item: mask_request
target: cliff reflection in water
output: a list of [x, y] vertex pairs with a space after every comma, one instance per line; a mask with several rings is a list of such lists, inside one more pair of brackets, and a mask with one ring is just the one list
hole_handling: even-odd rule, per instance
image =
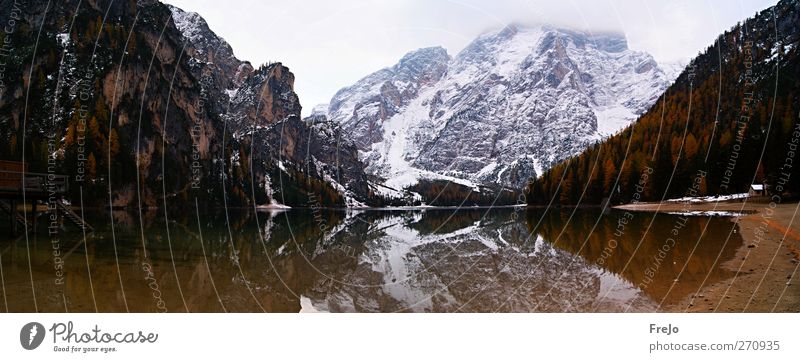
[[[140, 233], [138, 214], [114, 212], [114, 234], [109, 228], [95, 232], [84, 245], [81, 235], [63, 235], [55, 242], [42, 232], [30, 237], [30, 271], [24, 238], [0, 242], [7, 304], [10, 311], [134, 311], [205, 312], [242, 311], [295, 312], [301, 309], [371, 312], [540, 311], [649, 311], [678, 302], [701, 287], [733, 276], [718, 266], [732, 257], [742, 241], [729, 217], [681, 217], [670, 215], [607, 213], [591, 210], [446, 209], [390, 211], [293, 210], [276, 214], [223, 213], [199, 216], [186, 214], [166, 224], [159, 213], [144, 214]], [[109, 224], [110, 215], [97, 216], [94, 225]], [[677, 225], [681, 225], [677, 236], [671, 236]], [[53, 249], [62, 255], [54, 259]]]

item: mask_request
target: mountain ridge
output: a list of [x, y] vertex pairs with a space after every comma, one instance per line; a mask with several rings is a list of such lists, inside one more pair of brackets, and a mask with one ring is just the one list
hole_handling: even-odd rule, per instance
[[[474, 188], [480, 185], [522, 188], [528, 180], [554, 164], [621, 128], [650, 106], [667, 86], [668, 80], [653, 58], [645, 53], [629, 50], [624, 35], [611, 33], [593, 34], [548, 27], [530, 28], [508, 27], [481, 35], [451, 59], [441, 47], [425, 48], [407, 53], [398, 63], [368, 75], [352, 85], [341, 89], [330, 101], [328, 116], [355, 137], [368, 173], [386, 180], [386, 184], [395, 189], [406, 188], [423, 179], [440, 179]], [[410, 69], [437, 70], [418, 74], [405, 74], [394, 71], [413, 58], [417, 63]], [[391, 90], [408, 88], [413, 90], [407, 97]], [[604, 84], [596, 86], [590, 82], [601, 77]], [[630, 81], [624, 77], [632, 74], [640, 78]], [[639, 83], [650, 87], [630, 87]], [[437, 49], [439, 56], [429, 56]]]

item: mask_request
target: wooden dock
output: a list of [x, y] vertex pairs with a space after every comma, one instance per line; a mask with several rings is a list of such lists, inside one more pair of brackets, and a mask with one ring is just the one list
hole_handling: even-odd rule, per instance
[[[69, 187], [68, 176], [62, 175], [28, 172], [28, 167], [26, 163], [11, 161], [0, 161], [0, 212], [9, 217], [12, 236], [18, 235], [20, 228], [35, 231], [38, 218], [42, 215], [56, 213], [59, 220], [66, 220], [83, 230], [92, 230], [92, 228], [81, 216], [74, 212], [67, 202], [63, 198]], [[40, 212], [37, 207], [40, 204], [49, 204], [48, 211]], [[30, 205], [31, 212], [23, 215], [19, 211], [20, 207], [26, 208]]]

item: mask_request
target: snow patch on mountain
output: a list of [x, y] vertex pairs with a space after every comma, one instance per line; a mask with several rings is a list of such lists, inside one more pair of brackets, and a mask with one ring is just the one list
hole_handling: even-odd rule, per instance
[[689, 63], [689, 59], [680, 59], [678, 60], [668, 61], [664, 62], [660, 62], [659, 65], [664, 72], [668, 80], [674, 81], [683, 71]]
[[208, 27], [205, 21], [198, 13], [184, 11], [176, 7], [170, 5], [169, 8], [172, 14], [173, 20], [176, 26], [187, 39], [193, 42], [196, 42], [202, 39], [206, 33], [203, 29]]
[[322, 104], [319, 104], [313, 107], [311, 111], [311, 116], [327, 116], [329, 105], [326, 103]]
[[619, 34], [594, 34], [544, 26], [532, 27], [509, 26], [504, 29], [479, 36], [453, 59], [441, 48], [425, 48], [406, 54], [398, 64], [371, 74], [351, 86], [342, 89], [332, 98], [328, 111], [331, 120], [338, 123], [356, 142], [368, 173], [384, 179], [387, 186], [400, 189], [410, 186], [423, 178], [448, 180], [475, 187], [480, 184], [494, 184], [506, 187], [520, 187], [556, 163], [578, 153], [590, 145], [623, 129], [652, 105], [672, 81], [676, 73], [667, 74], [649, 54], [628, 49], [625, 37]]

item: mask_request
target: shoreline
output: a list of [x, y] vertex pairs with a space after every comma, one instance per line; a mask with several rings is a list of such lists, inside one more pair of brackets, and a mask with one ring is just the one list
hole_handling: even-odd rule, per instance
[[687, 296], [677, 304], [661, 306], [661, 311], [668, 312], [800, 312], [800, 285], [797, 281], [800, 258], [800, 204], [796, 203], [777, 204], [773, 207], [768, 203], [760, 200], [751, 201], [745, 200], [694, 203], [672, 202], [627, 204], [613, 207], [614, 209], [641, 212], [671, 213], [678, 212], [724, 212], [739, 213], [730, 216], [737, 225], [735, 232], [740, 233], [744, 241], [732, 259], [721, 263], [720, 267], [735, 273], [734, 277], [718, 283], [704, 286], [698, 291]]
[[739, 212], [752, 214], [758, 212], [758, 209], [763, 209], [768, 203], [756, 202], [743, 202], [739, 200], [733, 201], [709, 202], [692, 203], [676, 202], [671, 201], [667, 202], [644, 202], [611, 206], [612, 209], [631, 211], [656, 212], [711, 211], [716, 211]]

